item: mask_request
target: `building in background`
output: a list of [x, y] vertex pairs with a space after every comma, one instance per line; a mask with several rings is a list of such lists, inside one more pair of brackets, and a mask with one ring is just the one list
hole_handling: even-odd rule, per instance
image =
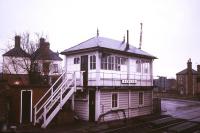
[[42, 38], [40, 40], [38, 49], [32, 54], [27, 53], [26, 51], [22, 49], [21, 42], [21, 36], [15, 36], [15, 43], [14, 48], [3, 54], [3, 63], [2, 78], [4, 82], [4, 88], [7, 88], [7, 92], [9, 91], [7, 98], [9, 101], [9, 112], [12, 112], [9, 117], [9, 121], [13, 123], [28, 123], [33, 122], [33, 106], [39, 99], [47, 90], [54, 81], [60, 76], [62, 72], [62, 68], [61, 64], [62, 60], [57, 53], [50, 50], [50, 44]]
[[177, 93], [176, 84], [176, 79], [170, 78], [172, 79], [168, 79], [167, 77], [162, 76], [158, 76], [158, 79], [154, 79], [154, 90], [158, 92], [170, 92]]
[[194, 96], [200, 93], [200, 89], [198, 88], [200, 88], [199, 84], [200, 78], [199, 79], [200, 73], [200, 65], [197, 65], [197, 71], [193, 69], [192, 68], [192, 62], [190, 58], [187, 63], [187, 68], [181, 71], [176, 74], [177, 84], [177, 89], [178, 91], [181, 95]]

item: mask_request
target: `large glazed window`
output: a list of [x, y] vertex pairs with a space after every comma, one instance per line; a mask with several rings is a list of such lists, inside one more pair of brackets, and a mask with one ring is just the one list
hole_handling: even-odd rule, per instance
[[121, 65], [126, 65], [127, 63], [127, 58], [115, 56], [105, 56], [107, 57], [102, 57], [101, 60], [101, 69], [107, 70], [111, 70], [120, 71], [121, 69]]

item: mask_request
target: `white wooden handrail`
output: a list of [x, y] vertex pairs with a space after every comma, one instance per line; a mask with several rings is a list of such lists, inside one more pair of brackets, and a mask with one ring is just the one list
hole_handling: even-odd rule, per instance
[[35, 105], [34, 108], [36, 108], [39, 103], [43, 100], [50, 90], [54, 89], [53, 88], [59, 81], [63, 76], [64, 75], [66, 74], [66, 70], [56, 81], [51, 87], [49, 90], [48, 88], [48, 90], [42, 97]]
[[[64, 72], [56, 81], [51, 87], [44, 95], [36, 104], [34, 107], [34, 125], [37, 123], [41, 120], [43, 120], [42, 128], [43, 127], [45, 128], [49, 123], [55, 116], [65, 103], [71, 96], [75, 91], [76, 93], [77, 79], [76, 73], [78, 72], [70, 73], [68, 73]], [[82, 86], [83, 72], [84, 71], [79, 71], [80, 73], [80, 77], [79, 77], [81, 82], [80, 83]], [[59, 81], [60, 79], [63, 78], [62, 82], [60, 84]], [[70, 89], [67, 93], [65, 92], [69, 89]], [[58, 83], [60, 85], [57, 85]], [[58, 105], [56, 104], [57, 102], [58, 104]], [[55, 88], [56, 87], [58, 88]]]
[[[42, 104], [40, 108], [36, 110], [36, 115], [44, 106], [45, 105], [49, 103], [49, 101], [51, 101], [55, 95], [56, 95], [59, 90], [60, 90], [61, 86], [63, 87], [64, 83], [67, 83], [68, 79], [66, 79], [66, 82], [65, 80], [63, 84], [62, 82], [60, 86], [59, 84], [59, 86], [49, 98], [48, 96], [48, 99]], [[68, 86], [67, 85], [67, 87], [68, 87]]]

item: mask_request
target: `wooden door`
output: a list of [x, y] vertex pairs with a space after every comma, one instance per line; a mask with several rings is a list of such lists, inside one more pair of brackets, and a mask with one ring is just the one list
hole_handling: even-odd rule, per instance
[[89, 90], [89, 121], [94, 122], [95, 120], [95, 91], [93, 90]]
[[32, 111], [30, 110], [32, 110], [31, 101], [32, 97], [31, 99], [32, 95], [31, 94], [32, 92], [28, 90], [26, 91], [22, 90], [24, 91], [21, 91], [21, 123], [28, 123], [32, 121], [31, 119], [32, 115], [31, 116]]
[[81, 56], [81, 71], [84, 71], [83, 76], [83, 85], [85, 88], [88, 84], [88, 55], [83, 55], [85, 56]]

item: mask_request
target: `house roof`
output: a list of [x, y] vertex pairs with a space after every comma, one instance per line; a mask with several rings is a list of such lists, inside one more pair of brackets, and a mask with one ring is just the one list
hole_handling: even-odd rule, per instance
[[14, 47], [14, 48], [3, 54], [3, 56], [17, 57], [30, 57], [30, 55], [23, 50], [22, 49], [21, 47]]
[[48, 45], [46, 46], [41, 46], [31, 55], [31, 59], [32, 58], [35, 60], [55, 60], [62, 61], [62, 59], [63, 58], [59, 57], [59, 54], [55, 52], [54, 53], [51, 49], [50, 51], [49, 44], [50, 43], [45, 43], [47, 44], [41, 44], [44, 45]]
[[93, 37], [75, 46], [65, 50], [62, 52], [60, 53], [66, 55], [73, 54], [76, 50], [76, 52], [86, 50], [84, 49], [89, 49], [89, 50], [97, 48], [103, 48], [117, 51], [123, 53], [136, 55], [140, 55], [151, 58], [156, 59], [156, 57], [148, 53], [129, 44], [129, 48], [128, 50], [124, 50], [126, 49], [126, 43], [125, 41], [121, 41], [115, 40], [108, 38], [96, 36], [97, 37]]
[[[187, 68], [177, 73], [177, 75], [184, 75], [188, 73]], [[192, 74], [195, 75], [199, 73], [193, 69], [192, 70]]]

